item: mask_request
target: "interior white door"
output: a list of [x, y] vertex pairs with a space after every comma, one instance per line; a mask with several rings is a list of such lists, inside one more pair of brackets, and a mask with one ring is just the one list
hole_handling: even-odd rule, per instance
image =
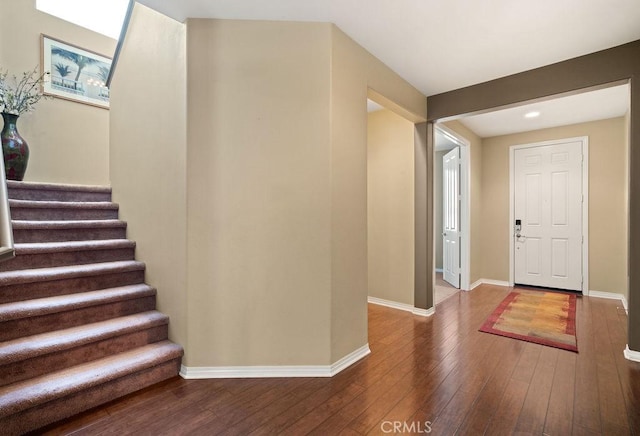
[[460, 150], [458, 146], [443, 157], [443, 278], [456, 288], [460, 288], [460, 172]]
[[[578, 291], [582, 289], [582, 164], [583, 160], [582, 141], [574, 141], [514, 150], [514, 224], [514, 280], [516, 284], [522, 284]], [[521, 229], [516, 226], [520, 223]]]

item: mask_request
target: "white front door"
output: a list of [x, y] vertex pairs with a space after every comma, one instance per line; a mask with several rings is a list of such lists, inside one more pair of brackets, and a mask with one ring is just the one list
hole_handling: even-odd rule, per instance
[[443, 157], [443, 278], [456, 288], [460, 288], [460, 172], [460, 150], [458, 146]]
[[582, 205], [583, 197], [582, 164], [583, 160], [582, 143], [579, 139], [547, 145], [516, 149], [514, 153], [514, 231], [514, 280], [516, 284], [522, 284], [578, 291], [582, 289]]

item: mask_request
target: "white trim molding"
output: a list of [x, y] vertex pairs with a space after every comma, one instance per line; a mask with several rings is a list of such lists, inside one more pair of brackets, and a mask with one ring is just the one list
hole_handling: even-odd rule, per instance
[[590, 290], [588, 292], [588, 296], [591, 297], [607, 299], [619, 300], [623, 306], [628, 315], [628, 306], [627, 301], [624, 295], [616, 293], [591, 290]]
[[371, 353], [368, 343], [362, 347], [347, 355], [331, 365], [327, 365], [307, 366], [303, 365], [297, 366], [242, 366], [220, 367], [189, 367], [181, 365], [180, 376], [185, 379], [241, 378], [272, 378], [315, 377], [332, 377], [353, 364], [357, 362]]
[[335, 362], [330, 366], [330, 376], [332, 377], [365, 357], [371, 353], [368, 343], [360, 348], [352, 352]]
[[507, 281], [488, 279], [481, 278], [472, 284], [470, 288], [472, 290], [481, 285], [485, 284], [495, 286], [508, 287], [512, 287], [508, 281]]
[[369, 296], [368, 299], [368, 303], [374, 304], [391, 308], [405, 311], [413, 313], [415, 315], [427, 317], [433, 315], [435, 312], [435, 307], [428, 309], [424, 309], [415, 307], [411, 305], [405, 303], [401, 303]]
[[493, 286], [510, 287], [510, 285], [508, 281], [499, 280], [487, 279], [480, 279], [482, 280], [482, 284], [492, 285]]
[[625, 350], [624, 351], [624, 355], [626, 359], [632, 361], [636, 362], [640, 362], [640, 352], [638, 351], [630, 350], [628, 345], [627, 345]]
[[435, 314], [435, 306], [428, 309], [424, 309], [415, 307], [413, 308], [412, 313], [417, 316], [428, 317], [429, 317]]
[[382, 299], [376, 297], [368, 296], [368, 303], [374, 304], [404, 311], [413, 312], [415, 306], [403, 303]]

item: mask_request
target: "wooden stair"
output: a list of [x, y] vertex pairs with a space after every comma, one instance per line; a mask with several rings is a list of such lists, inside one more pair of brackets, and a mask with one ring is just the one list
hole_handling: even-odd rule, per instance
[[126, 239], [126, 223], [118, 219], [118, 205], [111, 202], [111, 188], [8, 181], [8, 187], [14, 234], [16, 257], [0, 264], [0, 433], [9, 435], [26, 433], [177, 375], [183, 354], [181, 347], [168, 341], [168, 317], [155, 310], [156, 290], [144, 283], [144, 264], [134, 259], [135, 243]]

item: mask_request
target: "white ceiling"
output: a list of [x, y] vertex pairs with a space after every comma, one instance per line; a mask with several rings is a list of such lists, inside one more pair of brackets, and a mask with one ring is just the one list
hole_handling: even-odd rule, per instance
[[444, 151], [453, 149], [459, 145], [456, 141], [443, 131], [439, 129], [435, 129], [434, 134], [434, 143], [435, 151]]
[[[560, 98], [528, 104], [520, 106], [462, 118], [461, 122], [479, 136], [483, 138], [572, 124], [624, 116], [630, 107], [629, 92], [629, 84], [617, 86]], [[525, 119], [524, 115], [533, 111], [541, 113], [538, 117]]]
[[367, 110], [369, 113], [372, 112], [378, 111], [386, 108], [383, 107], [383, 106], [369, 99], [367, 99]]
[[546, 65], [640, 39], [640, 0], [393, 0], [185, 0], [177, 1], [155, 0], [138, 1], [180, 21], [188, 17], [333, 22], [356, 41], [424, 94], [428, 96]]

